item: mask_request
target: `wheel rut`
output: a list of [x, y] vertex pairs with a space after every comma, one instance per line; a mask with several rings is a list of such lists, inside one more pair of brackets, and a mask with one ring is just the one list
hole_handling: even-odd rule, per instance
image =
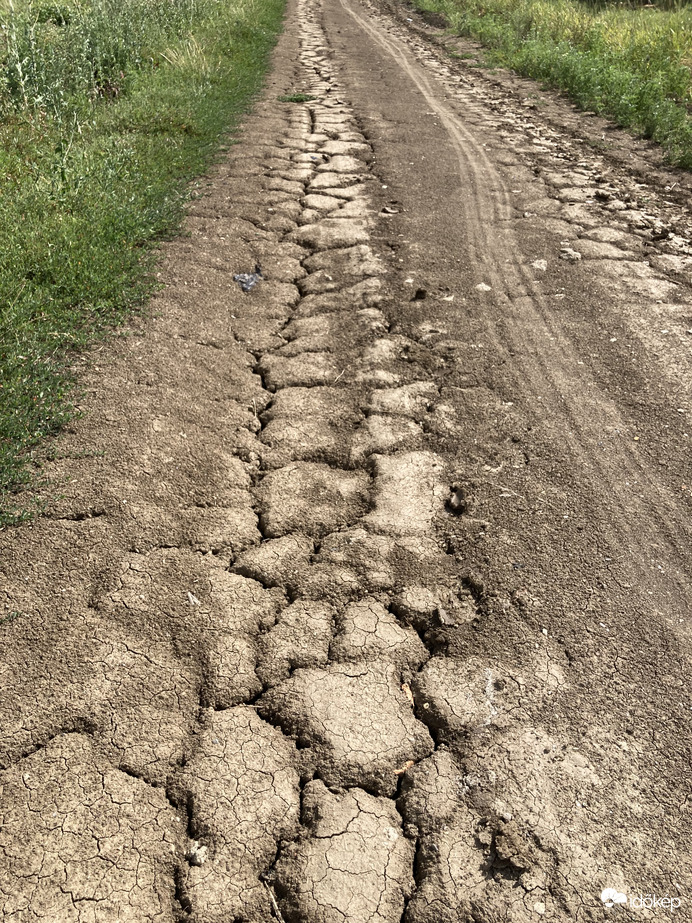
[[[682, 536], [687, 536], [686, 518], [669, 502], [668, 491], [653, 478], [631, 444], [620, 447], [616, 463], [600, 464], [597, 448], [603, 432], [627, 428], [615, 401], [594, 400], [595, 386], [579, 371], [577, 354], [559, 322], [555, 322], [553, 310], [532, 267], [512, 257], [522, 251], [511, 225], [515, 211], [508, 189], [475, 131], [468, 129], [455, 110], [462, 105], [465, 116], [481, 114], [478, 100], [458, 87], [452, 102], [440, 97], [440, 86], [435, 86], [400, 35], [390, 27], [364, 18], [352, 5], [342, 0], [342, 7], [395, 61], [423, 96], [426, 105], [438, 116], [454, 149], [467, 192], [464, 215], [469, 251], [468, 257], [478, 285], [489, 285], [488, 296], [505, 315], [506, 323], [500, 334], [489, 329], [497, 347], [509, 348], [528, 358], [521, 365], [525, 386], [539, 402], [548, 393], [552, 402], [543, 408], [563, 427], [569, 453], [578, 461], [579, 469], [596, 483], [606, 481], [611, 495], [619, 500], [615, 507], [627, 511], [618, 524], [622, 541], [644, 553], [651, 540], [633, 525], [631, 492], [623, 488], [628, 483], [641, 483], [647, 497], [656, 496], [655, 509], [660, 511], [654, 527], [656, 533], [667, 537], [672, 555], [676, 554]], [[651, 509], [643, 503], [637, 512], [640, 518], [651, 518]], [[444, 65], [436, 61], [436, 76], [451, 76]], [[587, 417], [582, 410], [587, 402], [590, 412]], [[545, 348], [546, 339], [552, 344], [549, 353]], [[498, 226], [504, 227], [500, 237], [497, 232]]]
[[[574, 375], [576, 354], [520, 253], [511, 194], [458, 106], [478, 114], [483, 106], [463, 93], [447, 100], [444, 68], [421, 65], [396, 27], [366, 4], [293, 2], [267, 89], [228, 157], [190, 206], [186, 237], [167, 246], [152, 314], [109, 349], [107, 373], [87, 379], [88, 415], [64, 438], [64, 458], [49, 465], [46, 513], [32, 525], [0, 534], [4, 578], [0, 605], [13, 616], [0, 623], [5, 699], [0, 706], [0, 910], [7, 921], [250, 923], [391, 923], [602, 919], [600, 887], [622, 885], [630, 869], [619, 847], [611, 864], [598, 819], [605, 779], [637, 799], [624, 756], [602, 766], [603, 751], [551, 718], [574, 677], [565, 639], [546, 630], [524, 595], [478, 576], [464, 529], [485, 533], [489, 523], [475, 515], [473, 491], [450, 446], [474, 452], [450, 393], [480, 390], [451, 384], [449, 360], [455, 349], [434, 307], [454, 302], [447, 289], [415, 287], [400, 278], [409, 240], [382, 147], [361, 107], [350, 100], [354, 79], [343, 59], [344, 25], [412, 82], [447, 138], [453, 172], [466, 193], [463, 216], [471, 283], [506, 319], [484, 331], [498, 355], [521, 351], [526, 400], [553, 394], [546, 415], [566, 428], [566, 449], [588, 482], [602, 482], [623, 505], [622, 477], [637, 480], [662, 511], [655, 525], [673, 547], [687, 529], [651, 471], [624, 447], [603, 467], [595, 451], [600, 431], [622, 425], [615, 403], [592, 402], [588, 419], [580, 408], [590, 385]], [[641, 552], [647, 542], [624, 516], [615, 516], [612, 535]], [[86, 444], [103, 449], [75, 466], [69, 457]], [[259, 279], [245, 292], [234, 276], [255, 270]], [[552, 336], [550, 355], [536, 344]]]

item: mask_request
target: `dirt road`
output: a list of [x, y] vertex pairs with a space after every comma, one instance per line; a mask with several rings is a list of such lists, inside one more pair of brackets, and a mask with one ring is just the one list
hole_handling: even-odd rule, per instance
[[[152, 314], [95, 356], [85, 380], [84, 418], [58, 440], [45, 491], [45, 513], [30, 525], [1, 533], [0, 913], [10, 923], [168, 922], [465, 923], [692, 919], [690, 807], [690, 442], [692, 313], [686, 179], [660, 171], [651, 150], [612, 133], [524, 82], [476, 71], [445, 53], [432, 31], [413, 14], [350, 0], [299, 0], [291, 4], [267, 89], [226, 162], [217, 168], [190, 208], [186, 236], [166, 246]], [[262, 279], [247, 293], [232, 277], [260, 263]]]

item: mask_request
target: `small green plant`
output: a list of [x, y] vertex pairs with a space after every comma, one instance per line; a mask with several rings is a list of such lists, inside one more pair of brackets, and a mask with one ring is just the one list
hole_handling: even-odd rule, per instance
[[3, 616], [0, 616], [0, 624], [7, 624], [12, 622], [24, 615], [24, 613], [18, 610], [10, 611], [10, 612]]
[[305, 103], [317, 99], [317, 97], [313, 95], [301, 93], [294, 93], [296, 94], [284, 95], [277, 97], [280, 102], [297, 103]]

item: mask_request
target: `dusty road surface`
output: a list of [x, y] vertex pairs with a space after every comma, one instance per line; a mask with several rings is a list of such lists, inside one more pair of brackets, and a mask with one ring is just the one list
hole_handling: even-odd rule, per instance
[[[692, 330], [685, 180], [657, 169], [651, 149], [631, 143], [528, 85], [464, 67], [413, 14], [352, 0], [292, 1], [266, 92], [232, 150], [190, 207], [186, 236], [166, 247], [152, 313], [98, 354], [87, 374], [83, 419], [58, 440], [41, 518], [1, 534], [0, 915], [6, 923], [268, 923], [464, 923], [692, 919], [690, 748]], [[233, 278], [259, 263], [263, 278], [246, 294]]]

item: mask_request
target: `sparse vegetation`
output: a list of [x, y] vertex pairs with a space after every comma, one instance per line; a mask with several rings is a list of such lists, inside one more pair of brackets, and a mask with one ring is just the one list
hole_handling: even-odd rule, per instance
[[8, 624], [23, 616], [23, 612], [14, 610], [3, 616], [0, 616], [0, 625], [4, 624]]
[[600, 3], [577, 0], [415, 0], [420, 9], [445, 14], [453, 30], [476, 39], [487, 47], [486, 58], [490, 63], [504, 65], [565, 91], [580, 107], [614, 118], [618, 123], [662, 144], [672, 163], [692, 169], [692, 9], [684, 4], [633, 5], [622, 3]]
[[285, 95], [277, 97], [279, 101], [293, 103], [302, 103], [314, 100], [316, 97], [313, 95], [302, 93], [294, 93], [296, 94]]
[[12, 520], [12, 494], [30, 477], [34, 450], [44, 435], [55, 432], [73, 412], [70, 398], [78, 352], [137, 307], [151, 290], [152, 242], [175, 230], [181, 216], [186, 181], [205, 168], [226, 131], [260, 85], [268, 54], [280, 27], [284, 0], [26, 0], [15, 5], [9, 0], [0, 9], [0, 409], [0, 523]]

